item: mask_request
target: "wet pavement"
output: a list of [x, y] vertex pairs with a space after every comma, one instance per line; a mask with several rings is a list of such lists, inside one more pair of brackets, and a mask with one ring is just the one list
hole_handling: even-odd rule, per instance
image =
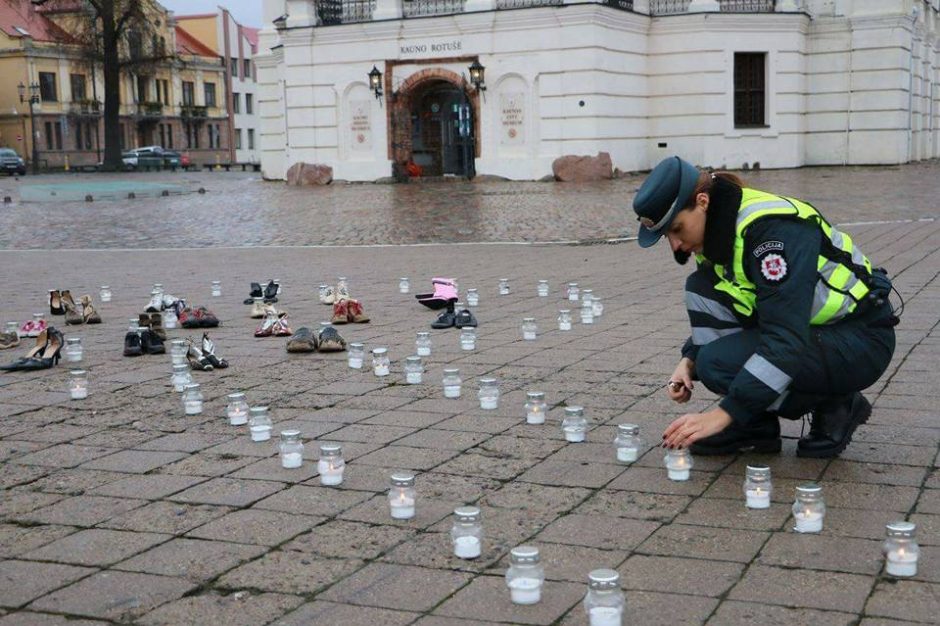
[[[401, 185], [337, 184], [322, 188], [299, 188], [262, 180], [257, 173], [187, 172], [155, 174], [66, 174], [0, 179], [0, 197], [9, 196], [13, 202], [0, 206], [4, 218], [0, 236], [0, 249], [165, 248], [278, 245], [345, 245], [447, 242], [541, 242], [617, 238], [636, 234], [636, 221], [630, 209], [632, 198], [643, 177], [636, 175], [597, 184], [514, 182], [456, 182]], [[893, 167], [812, 168], [741, 173], [750, 185], [809, 200], [832, 221], [906, 219], [936, 216], [940, 161]], [[37, 202], [21, 200], [25, 187], [55, 184], [84, 184], [99, 196], [94, 202], [50, 200]], [[166, 197], [126, 199], [126, 186], [136, 180], [149, 186], [159, 180], [179, 186], [187, 192]], [[123, 199], [102, 199], [99, 188], [113, 180]]]
[[[529, 185], [348, 186], [319, 190], [288, 189], [241, 175], [206, 174], [210, 194], [142, 200], [143, 212], [115, 203], [5, 206], [4, 245], [45, 249], [0, 251], [4, 300], [0, 321], [24, 319], [46, 309], [46, 288], [95, 294], [102, 283], [113, 287], [114, 301], [99, 305], [104, 324], [66, 327], [66, 335], [82, 337], [91, 386], [88, 399], [71, 401], [65, 392], [70, 365], [0, 377], [0, 625], [196, 624], [337, 626], [533, 624], [583, 626], [588, 623], [582, 602], [589, 570], [605, 566], [619, 570], [628, 605], [623, 624], [933, 624], [940, 609], [940, 377], [935, 362], [940, 343], [940, 223], [886, 221], [936, 215], [936, 166], [912, 166], [893, 170], [816, 170], [760, 173], [768, 188], [811, 198], [837, 222], [883, 222], [845, 228], [876, 263], [888, 267], [906, 304], [895, 356], [883, 378], [867, 392], [875, 411], [838, 460], [796, 459], [800, 422], [784, 422], [784, 452], [773, 456], [749, 454], [695, 459], [689, 482], [669, 482], [656, 444], [665, 425], [685, 410], [707, 410], [718, 398], [698, 387], [690, 405], [673, 405], [662, 390], [689, 330], [681, 296], [686, 268], [676, 266], [664, 245], [644, 252], [633, 241], [614, 245], [484, 245], [396, 247], [49, 251], [54, 247], [148, 247], [339, 241], [350, 243], [410, 241], [426, 230], [401, 202], [420, 204], [433, 231], [461, 239], [443, 192], [529, 189]], [[187, 416], [170, 384], [170, 356], [121, 357], [126, 325], [144, 308], [154, 282], [216, 312], [224, 324], [210, 334], [230, 368], [192, 374], [207, 398], [202, 415]], [[345, 354], [288, 355], [280, 338], [256, 339], [244, 304], [249, 282], [273, 275], [285, 286], [280, 303], [293, 327], [314, 326], [332, 310], [316, 302], [316, 286], [345, 275], [373, 322], [338, 327], [347, 340], [388, 347], [393, 366], [387, 379], [347, 368]], [[629, 194], [637, 182], [628, 179], [593, 188], [530, 184], [544, 196], [476, 196], [501, 217], [479, 226], [492, 239], [599, 239], [632, 228], [613, 189]], [[433, 275], [452, 275], [481, 293], [477, 351], [460, 351], [456, 329], [435, 331], [422, 385], [404, 385], [403, 362], [435, 315], [396, 290], [399, 276], [411, 276], [412, 292], [425, 291]], [[304, 434], [306, 461], [301, 469], [282, 470], [273, 443], [252, 443], [245, 426], [229, 426], [224, 416], [226, 394], [244, 390], [251, 405], [270, 405], [276, 431], [296, 427]], [[547, 574], [541, 604], [512, 606], [503, 576], [512, 546], [537, 545]], [[882, 573], [884, 524], [899, 518], [917, 522], [922, 559], [916, 577], [898, 581]], [[595, 324], [557, 331], [562, 284], [574, 280], [604, 299], [605, 313]], [[480, 505], [484, 527], [483, 554], [471, 562], [453, 556], [449, 533], [454, 506]], [[797, 483], [820, 481], [828, 507], [823, 531], [817, 535], [794, 534], [790, 508]], [[392, 521], [385, 496], [391, 472], [407, 468], [417, 473], [417, 518]], [[742, 499], [744, 467], [757, 461], [770, 464], [775, 485], [770, 510], [748, 511]], [[347, 465], [341, 487], [321, 487], [316, 468], [319, 443], [341, 442]], [[611, 441], [623, 422], [639, 423], [646, 445], [634, 465], [617, 464]], [[590, 424], [585, 443], [566, 443], [559, 428], [563, 405], [582, 404]], [[523, 403], [528, 390], [543, 390], [551, 408], [545, 426], [525, 425]], [[497, 411], [481, 411], [475, 397], [479, 377], [496, 376], [502, 396]], [[439, 381], [446, 366], [458, 367], [465, 382], [461, 400], [444, 400]], [[537, 318], [539, 339], [522, 341], [519, 325], [524, 315]], [[0, 353], [3, 362], [27, 351], [26, 341]], [[184, 225], [165, 209], [170, 204], [191, 211]], [[536, 297], [536, 280], [550, 280], [550, 297]], [[497, 280], [510, 278], [512, 295], [497, 296]], [[223, 297], [209, 297], [211, 280], [222, 281]], [[566, 220], [565, 227], [536, 217], [541, 211]], [[197, 333], [168, 330], [171, 340]]]

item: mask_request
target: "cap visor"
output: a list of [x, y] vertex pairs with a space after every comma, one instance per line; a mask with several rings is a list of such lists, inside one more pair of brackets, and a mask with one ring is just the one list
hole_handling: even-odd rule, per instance
[[638, 232], [638, 243], [643, 248], [647, 248], [656, 244], [660, 239], [662, 234], [651, 230], [641, 225]]

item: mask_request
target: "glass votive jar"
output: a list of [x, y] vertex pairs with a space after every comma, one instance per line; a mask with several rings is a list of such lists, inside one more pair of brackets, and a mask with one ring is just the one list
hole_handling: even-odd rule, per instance
[[822, 531], [826, 509], [821, 487], [815, 483], [807, 483], [796, 487], [796, 495], [792, 510], [795, 521], [794, 531], [802, 533], [817, 533]]
[[88, 378], [86, 370], [72, 370], [69, 375], [68, 386], [71, 400], [79, 400], [87, 398], [88, 394]]
[[536, 340], [537, 336], [537, 325], [534, 318], [531, 317], [523, 318], [523, 321], [521, 327], [523, 340], [530, 341]]
[[342, 455], [342, 449], [341, 445], [333, 443], [320, 444], [319, 450], [320, 454], [317, 466], [321, 485], [328, 486], [335, 486], [342, 483], [345, 466], [345, 461]]
[[917, 572], [919, 553], [919, 546], [915, 540], [916, 524], [906, 521], [896, 521], [886, 524], [886, 539], [883, 545], [883, 551], [885, 555], [885, 574], [896, 577], [908, 577], [915, 576]]
[[567, 286], [567, 299], [570, 301], [575, 302], [579, 300], [579, 296], [580, 292], [579, 287], [577, 282], [569, 282]]
[[593, 299], [593, 290], [588, 288], [580, 290], [580, 297], [583, 304], [586, 301], [591, 302]]
[[192, 383], [192, 379], [189, 366], [185, 364], [174, 364], [172, 367], [172, 372], [170, 381], [176, 392], [183, 392], [188, 384]]
[[478, 290], [474, 288], [466, 289], [466, 298], [468, 307], [477, 307], [479, 303], [479, 297]]
[[249, 408], [249, 430], [252, 442], [261, 442], [270, 440], [273, 426], [267, 406], [258, 406]]
[[198, 383], [188, 383], [184, 388], [182, 395], [182, 401], [185, 415], [197, 415], [202, 413], [203, 403], [204, 398]]
[[321, 301], [325, 299], [328, 295], [330, 287], [326, 284], [322, 284], [318, 286], [318, 296]]
[[539, 280], [537, 286], [537, 295], [540, 297], [547, 297], [549, 294], [549, 285], [548, 280]]
[[459, 339], [461, 350], [468, 351], [473, 351], [476, 347], [476, 329], [472, 327], [463, 327], [460, 332]]
[[499, 285], [498, 289], [501, 296], [506, 295], [510, 294], [509, 278], [500, 278], [499, 281]]
[[582, 324], [594, 324], [593, 308], [592, 304], [590, 300], [586, 299], [582, 301], [582, 306], [580, 309], [580, 319]]
[[603, 304], [600, 298], [596, 296], [592, 296], [591, 302], [593, 311], [593, 317], [598, 318], [602, 316], [604, 308]]
[[301, 432], [295, 429], [281, 431], [280, 436], [279, 450], [280, 452], [281, 466], [286, 469], [296, 469], [301, 467], [303, 463], [303, 456], [304, 446], [301, 440]]
[[74, 363], [81, 362], [83, 357], [83, 349], [81, 337], [68, 337], [66, 340], [66, 344], [64, 349], [65, 361]]
[[151, 295], [155, 294], [154, 293], [158, 294], [162, 297], [165, 292], [164, 291], [164, 287], [162, 283], [154, 283], [152, 289]]
[[412, 519], [415, 515], [415, 504], [416, 500], [415, 479], [414, 474], [406, 472], [398, 472], [391, 475], [391, 486], [388, 494], [390, 509], [390, 514], [393, 519]]
[[459, 506], [454, 511], [454, 519], [451, 534], [455, 556], [464, 559], [473, 559], [479, 557], [481, 553], [483, 533], [481, 510], [475, 506]]
[[112, 292], [110, 286], [106, 285], [101, 285], [99, 292], [99, 298], [101, 302], [110, 302], [112, 298]]
[[445, 398], [456, 399], [461, 396], [461, 389], [462, 381], [459, 375], [459, 369], [455, 368], [445, 368], [443, 371], [443, 376], [442, 383]]
[[569, 309], [559, 309], [559, 315], [557, 319], [558, 323], [558, 327], [560, 331], [570, 331], [572, 328], [572, 317]]
[[365, 350], [363, 344], [357, 342], [348, 344], [348, 366], [353, 369], [362, 369], [364, 362]]
[[337, 279], [337, 283], [336, 287], [337, 291], [348, 291], [348, 287], [347, 278], [343, 276], [339, 276]]
[[381, 377], [389, 375], [390, 371], [390, 361], [387, 352], [387, 348], [381, 347], [372, 349], [372, 359], [373, 369], [375, 376]]
[[399, 293], [406, 294], [410, 292], [410, 282], [408, 277], [401, 277], [399, 280]]
[[666, 451], [664, 458], [664, 462], [669, 480], [678, 481], [686, 481], [690, 479], [690, 471], [693, 466], [693, 462], [689, 449], [679, 448]]
[[138, 334], [140, 334], [142, 330], [139, 325], [139, 318], [128, 318], [128, 325], [127, 332], [135, 332]]
[[571, 442], [584, 442], [587, 428], [587, 421], [584, 416], [583, 407], [577, 406], [569, 406], [564, 408], [564, 417], [562, 421], [562, 429], [566, 441]]
[[766, 509], [770, 507], [772, 490], [771, 473], [770, 467], [766, 465], [747, 465], [746, 470], [746, 475], [743, 488], [746, 500], [746, 507], [750, 509]]
[[178, 318], [174, 308], [170, 307], [163, 312], [163, 324], [164, 328], [169, 329], [173, 329], [177, 328], [178, 324]]
[[498, 408], [499, 392], [496, 378], [481, 378], [479, 382], [478, 396], [480, 404], [480, 408], [484, 410], [493, 410]]
[[220, 281], [215, 280], [211, 282], [211, 297], [221, 297], [222, 294], [221, 283]]
[[32, 315], [34, 327], [40, 327], [45, 324], [44, 313], [35, 313]]
[[19, 324], [13, 320], [12, 322], [8, 321], [5, 327], [7, 333], [15, 333], [19, 334]]
[[637, 460], [642, 443], [639, 433], [639, 426], [635, 424], [626, 423], [618, 425], [617, 435], [614, 440], [614, 446], [616, 450], [616, 457], [619, 462], [624, 463], [632, 463]]
[[226, 414], [230, 425], [236, 426], [246, 424], [248, 420], [249, 407], [247, 403], [245, 394], [241, 392], [237, 392], [227, 395], [227, 401]]
[[625, 601], [623, 592], [620, 588], [620, 576], [617, 571], [609, 569], [598, 569], [590, 572], [587, 593], [584, 600], [584, 606], [589, 618], [589, 626], [621, 626]]
[[426, 331], [419, 331], [416, 335], [415, 345], [416, 347], [416, 355], [423, 357], [431, 356], [432, 342], [430, 332]]
[[405, 376], [407, 384], [419, 384], [422, 382], [424, 369], [421, 357], [417, 355], [406, 357], [404, 366]]
[[544, 392], [534, 391], [526, 393], [526, 401], [525, 405], [526, 419], [526, 424], [544, 424], [545, 420], [546, 405]]
[[187, 365], [187, 361], [186, 356], [188, 351], [188, 347], [185, 340], [181, 339], [175, 339], [170, 342], [170, 350], [171, 362], [173, 366], [180, 365]]
[[510, 553], [510, 566], [505, 574], [507, 585], [510, 590], [512, 604], [527, 605], [535, 604], [540, 601], [541, 591], [545, 578], [544, 569], [540, 562], [540, 556], [538, 548], [531, 546], [519, 546], [512, 549]]

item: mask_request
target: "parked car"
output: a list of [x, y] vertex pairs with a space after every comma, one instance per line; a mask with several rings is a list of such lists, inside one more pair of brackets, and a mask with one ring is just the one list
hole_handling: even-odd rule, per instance
[[11, 175], [26, 175], [26, 165], [24, 159], [19, 156], [14, 150], [5, 148], [0, 148], [0, 170], [4, 171]]
[[163, 148], [159, 146], [147, 146], [125, 151], [122, 155], [122, 160], [125, 166], [131, 169], [161, 169], [164, 165]]
[[164, 167], [173, 168], [177, 168], [183, 165], [182, 161], [183, 161], [181, 154], [173, 150], [163, 150], [162, 155]]

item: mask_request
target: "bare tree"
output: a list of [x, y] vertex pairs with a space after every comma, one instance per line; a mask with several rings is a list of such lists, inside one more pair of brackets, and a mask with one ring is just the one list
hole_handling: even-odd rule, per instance
[[104, 83], [104, 149], [103, 167], [108, 171], [122, 168], [120, 126], [120, 80], [123, 72], [150, 76], [158, 65], [179, 61], [163, 35], [167, 30], [165, 10], [152, 0], [31, 0], [33, 4], [44, 9], [44, 13], [68, 33], [81, 58], [102, 68]]

